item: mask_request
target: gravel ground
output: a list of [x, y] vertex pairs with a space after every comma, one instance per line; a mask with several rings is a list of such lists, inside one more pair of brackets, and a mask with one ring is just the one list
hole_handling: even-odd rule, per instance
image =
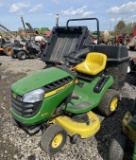
[[[0, 56], [0, 62], [2, 62], [2, 66], [0, 68], [1, 73], [0, 88], [0, 160], [72, 160], [108, 160], [108, 151], [111, 140], [117, 133], [121, 131], [121, 121], [126, 111], [130, 111], [133, 109], [134, 101], [136, 94], [136, 79], [135, 75], [129, 74], [127, 76], [125, 84], [120, 93], [122, 98], [120, 105], [118, 109], [114, 114], [107, 118], [98, 115], [101, 121], [101, 128], [97, 134], [93, 137], [81, 140], [78, 144], [71, 144], [68, 136], [66, 143], [62, 149], [62, 151], [56, 154], [52, 157], [47, 154], [48, 153], [43, 152], [39, 145], [42, 133], [40, 132], [35, 135], [31, 136], [29, 135], [21, 129], [13, 125], [11, 116], [9, 112], [9, 108], [11, 103], [10, 100], [10, 85], [23, 77], [27, 75], [35, 72], [40, 69], [42, 69], [45, 65], [40, 59], [20, 61], [16, 59], [10, 59], [12, 57]], [[126, 157], [125, 160], [130, 160], [132, 152], [133, 147], [131, 143], [128, 145], [129, 149], [126, 153]], [[130, 54], [132, 55], [136, 55], [136, 51]]]

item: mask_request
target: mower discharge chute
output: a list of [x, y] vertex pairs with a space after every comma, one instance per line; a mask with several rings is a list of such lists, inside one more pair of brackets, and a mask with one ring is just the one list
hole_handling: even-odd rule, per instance
[[[111, 48], [104, 46], [90, 44], [85, 40], [84, 34], [88, 32], [86, 27], [74, 27], [59, 28], [57, 27], [51, 35], [52, 36], [56, 37], [56, 41], [53, 41], [53, 44], [60, 56], [55, 60], [56, 55], [51, 43], [47, 45], [44, 51], [44, 60], [52, 65], [47, 68], [22, 79], [12, 85], [11, 90], [12, 104], [10, 110], [13, 117], [17, 125], [25, 129], [28, 133], [33, 134], [37, 132], [41, 129], [44, 131], [41, 141], [41, 146], [43, 150], [51, 154], [58, 152], [63, 146], [66, 140], [67, 134], [71, 137], [72, 142], [75, 143], [81, 138], [86, 138], [95, 134], [100, 129], [100, 122], [96, 114], [94, 114], [91, 110], [96, 107], [101, 114], [108, 116], [116, 110], [119, 100], [119, 87], [123, 86], [125, 77], [125, 72], [122, 75], [120, 80], [116, 73], [123, 69], [126, 71], [127, 69], [128, 57], [126, 48]], [[70, 48], [66, 45], [71, 44], [70, 39], [71, 39], [75, 42], [72, 38], [79, 33], [81, 34], [79, 39], [81, 43], [78, 46], [76, 51], [74, 52], [75, 46]], [[56, 65], [61, 59], [66, 60], [64, 64]], [[113, 61], [119, 70], [113, 70], [116, 68], [111, 60], [117, 57], [118, 59]], [[57, 49], [56, 43], [60, 41], [65, 43], [59, 45]], [[51, 49], [53, 52], [51, 56], [47, 55]], [[55, 33], [55, 30], [62, 33], [60, 35]], [[66, 51], [65, 53], [63, 49], [68, 49], [69, 49], [70, 53]], [[113, 55], [110, 54], [110, 50], [116, 53]], [[112, 70], [114, 74], [109, 74]], [[49, 41], [50, 43], [53, 39], [53, 37]], [[58, 52], [58, 48], [62, 50]]]

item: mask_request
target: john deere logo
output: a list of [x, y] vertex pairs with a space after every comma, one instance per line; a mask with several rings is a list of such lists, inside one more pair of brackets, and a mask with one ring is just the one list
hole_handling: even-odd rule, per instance
[[17, 98], [17, 94], [15, 93], [13, 93], [14, 100], [15, 99]]

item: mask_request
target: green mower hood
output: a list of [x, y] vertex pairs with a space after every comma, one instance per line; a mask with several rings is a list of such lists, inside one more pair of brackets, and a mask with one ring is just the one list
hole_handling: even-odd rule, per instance
[[21, 96], [25, 95], [24, 94], [34, 90], [42, 87], [48, 84], [56, 81], [66, 77], [69, 76], [70, 76], [73, 80], [72, 75], [71, 75], [67, 72], [64, 71], [64, 70], [54, 67], [49, 67], [51, 68], [44, 69], [35, 73], [24, 78], [23, 78], [15, 83], [11, 86], [11, 90], [17, 94]]

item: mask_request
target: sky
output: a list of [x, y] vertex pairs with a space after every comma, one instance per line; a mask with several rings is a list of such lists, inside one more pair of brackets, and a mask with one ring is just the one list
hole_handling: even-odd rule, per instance
[[[20, 17], [23, 16], [25, 23], [29, 22], [34, 28], [47, 27], [51, 30], [56, 24], [56, 14], [59, 14], [59, 26], [65, 26], [68, 19], [89, 18], [96, 18], [99, 20], [100, 28], [101, 31], [107, 30], [112, 31], [117, 23], [121, 20], [123, 20], [127, 23], [132, 22], [130, 23], [136, 22], [136, 0], [94, 0], [41, 0], [0, 0], [0, 23], [12, 31], [16, 31], [20, 28], [24, 28], [23, 27]], [[94, 31], [96, 30], [96, 22], [94, 21], [78, 21], [74, 22], [70, 22], [69, 25], [75, 25], [88, 26], [89, 30]]]

